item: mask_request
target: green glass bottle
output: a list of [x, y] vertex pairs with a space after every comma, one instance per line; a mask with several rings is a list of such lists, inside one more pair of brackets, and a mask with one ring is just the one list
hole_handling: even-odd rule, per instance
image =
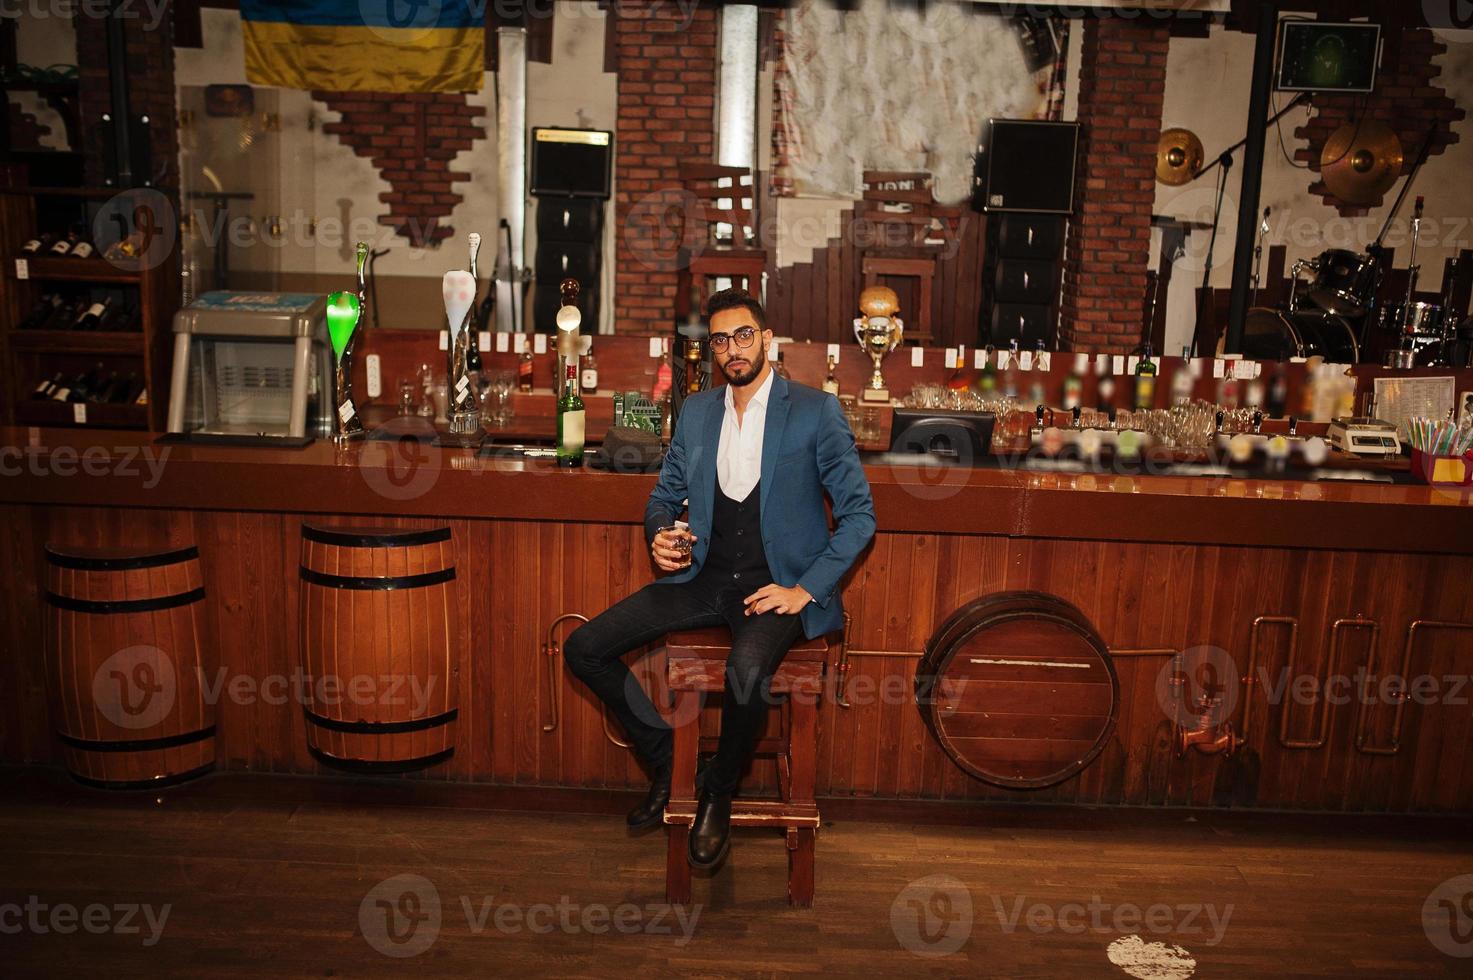
[[577, 354], [567, 357], [566, 371], [561, 394], [558, 403], [556, 456], [559, 466], [581, 467], [585, 442], [585, 407], [579, 390], [578, 359]]
[[1157, 369], [1152, 356], [1151, 344], [1146, 342], [1136, 368], [1135, 391], [1135, 410], [1148, 410], [1154, 407]]

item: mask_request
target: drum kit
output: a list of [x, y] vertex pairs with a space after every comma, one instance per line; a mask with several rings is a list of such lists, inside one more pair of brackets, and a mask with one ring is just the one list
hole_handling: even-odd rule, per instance
[[[1381, 245], [1432, 145], [1429, 136], [1377, 239], [1363, 253], [1337, 247], [1293, 264], [1288, 301], [1276, 307], [1250, 307], [1245, 318], [1241, 352], [1246, 359], [1267, 360], [1319, 357], [1333, 363], [1356, 363], [1373, 351], [1383, 350], [1385, 366], [1399, 368], [1466, 366], [1473, 330], [1473, 320], [1454, 312], [1453, 291], [1459, 261], [1454, 257], [1439, 303], [1415, 300], [1419, 271], [1417, 259], [1424, 201], [1418, 196], [1414, 211], [1407, 291], [1403, 301], [1377, 304], [1387, 265]], [[1321, 159], [1321, 173], [1328, 191], [1349, 204], [1376, 204], [1400, 176], [1404, 160], [1400, 137], [1385, 124], [1369, 119], [1339, 129], [1327, 140]], [[1200, 172], [1201, 143], [1190, 131], [1177, 129], [1164, 132], [1158, 147], [1157, 176], [1164, 183], [1181, 185]], [[1263, 238], [1270, 228], [1266, 209], [1255, 254], [1261, 265]], [[1253, 278], [1255, 298], [1260, 277], [1256, 269]]]

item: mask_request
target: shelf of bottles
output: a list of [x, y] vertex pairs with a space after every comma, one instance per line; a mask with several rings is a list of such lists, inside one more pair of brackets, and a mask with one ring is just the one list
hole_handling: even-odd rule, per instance
[[142, 273], [126, 255], [99, 255], [82, 222], [63, 232], [42, 232], [24, 242], [10, 261], [9, 278], [18, 285], [25, 283], [8, 338], [18, 383], [13, 406], [16, 423], [39, 425], [78, 425], [147, 428], [149, 421], [146, 360], [147, 348], [143, 327]]

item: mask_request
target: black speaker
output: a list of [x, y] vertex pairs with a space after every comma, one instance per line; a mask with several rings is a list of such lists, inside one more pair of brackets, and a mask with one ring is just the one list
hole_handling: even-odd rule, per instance
[[1008, 213], [996, 219], [996, 246], [999, 257], [1022, 259], [1039, 259], [1053, 261], [1063, 254], [1065, 222], [1051, 215], [1014, 214]]
[[1056, 267], [1054, 263], [1046, 260], [1014, 259], [1004, 258], [997, 262], [993, 283], [993, 297], [997, 303], [1018, 303], [1047, 306], [1052, 304], [1056, 297]]
[[535, 196], [546, 195], [608, 199], [611, 187], [612, 134], [608, 131], [538, 127], [532, 130], [532, 143], [530, 193]]
[[1079, 131], [1078, 123], [991, 119], [989, 123], [985, 145], [986, 177], [983, 201], [986, 210], [996, 212], [1025, 212], [1051, 214], [1071, 214], [1074, 206], [1075, 170]]
[[997, 348], [1006, 348], [1011, 340], [1018, 340], [1020, 349], [1033, 350], [1041, 340], [1047, 349], [1053, 347], [1054, 337], [1052, 307], [1046, 306], [1001, 303], [993, 305], [990, 343]]
[[539, 241], [579, 242], [596, 243], [602, 241], [604, 204], [600, 199], [567, 197], [543, 197], [538, 200], [536, 211], [537, 236]]

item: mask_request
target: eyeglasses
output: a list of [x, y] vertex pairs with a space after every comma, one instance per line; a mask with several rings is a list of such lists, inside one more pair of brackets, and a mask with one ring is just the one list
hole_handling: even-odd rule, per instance
[[756, 328], [749, 326], [745, 326], [728, 333], [714, 333], [710, 335], [710, 345], [712, 350], [718, 354], [726, 351], [731, 340], [734, 339], [737, 347], [745, 349], [751, 347], [754, 342], [757, 332]]

